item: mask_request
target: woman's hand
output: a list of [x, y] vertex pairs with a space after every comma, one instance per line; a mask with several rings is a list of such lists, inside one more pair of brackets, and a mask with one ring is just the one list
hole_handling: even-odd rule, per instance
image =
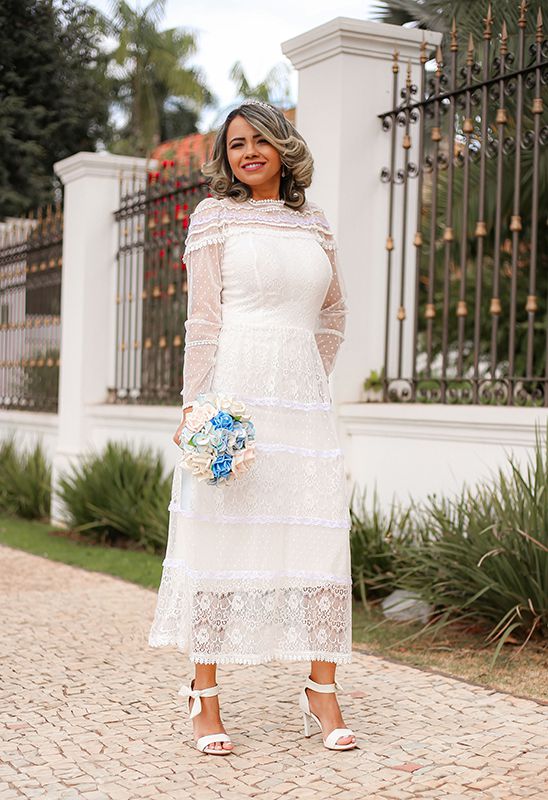
[[183, 417], [172, 438], [172, 439], [177, 446], [181, 445], [180, 444], [179, 439], [186, 420], [186, 415], [191, 412], [192, 407], [189, 407], [183, 410]]

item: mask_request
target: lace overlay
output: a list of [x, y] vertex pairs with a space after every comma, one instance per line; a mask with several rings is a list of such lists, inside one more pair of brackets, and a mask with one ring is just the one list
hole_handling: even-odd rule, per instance
[[286, 208], [282, 201], [268, 202], [205, 198], [192, 214], [183, 257], [190, 277], [183, 378], [183, 407], [190, 405], [200, 391], [216, 390], [232, 393], [249, 404], [256, 430], [256, 458], [249, 470], [230, 486], [213, 487], [197, 481], [177, 463], [173, 477], [167, 546], [154, 620], [149, 635], [150, 646], [174, 645], [194, 661], [204, 663], [262, 663], [273, 659], [351, 662], [351, 591], [349, 529], [349, 500], [343, 460], [327, 381], [344, 338], [347, 304], [335, 242], [322, 209], [309, 201], [302, 212]]

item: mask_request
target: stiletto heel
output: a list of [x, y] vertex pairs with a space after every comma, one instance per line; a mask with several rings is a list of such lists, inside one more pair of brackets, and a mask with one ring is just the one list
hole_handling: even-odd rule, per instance
[[305, 688], [310, 688], [316, 691], [329, 693], [334, 692], [338, 689], [342, 691], [342, 686], [336, 681], [331, 684], [320, 684], [307, 677], [305, 684], [299, 697], [299, 706], [303, 714], [304, 734], [307, 738], [312, 735], [310, 723], [313, 719], [319, 727], [322, 734], [323, 744], [327, 749], [340, 750], [354, 749], [357, 745], [356, 741], [345, 744], [336, 744], [339, 738], [350, 736], [354, 736], [353, 730], [348, 728], [337, 728], [333, 730], [323, 739], [323, 729], [320, 719], [310, 710], [309, 699]]
[[[189, 717], [191, 720], [196, 716], [200, 714], [202, 710], [201, 697], [208, 697], [217, 695], [220, 689], [218, 684], [199, 690], [194, 689], [194, 678], [189, 686], [181, 686], [177, 694], [184, 696], [188, 696], [189, 712]], [[199, 737], [195, 742], [196, 747], [202, 752], [209, 754], [222, 755], [227, 755], [234, 751], [231, 749], [209, 747], [215, 742], [231, 742], [230, 737], [224, 731]], [[190, 710], [190, 702], [191, 697], [195, 700]]]
[[303, 717], [304, 733], [305, 737], [309, 737], [312, 735], [310, 723], [310, 717], [304, 712], [303, 713]]

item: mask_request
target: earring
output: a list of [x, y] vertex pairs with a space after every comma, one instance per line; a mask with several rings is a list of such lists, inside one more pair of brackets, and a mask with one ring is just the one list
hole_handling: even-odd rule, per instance
[[285, 169], [283, 165], [282, 166], [281, 176], [284, 177], [285, 177]]

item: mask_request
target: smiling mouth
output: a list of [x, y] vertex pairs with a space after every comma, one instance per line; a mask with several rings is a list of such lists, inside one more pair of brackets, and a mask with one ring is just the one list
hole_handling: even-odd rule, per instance
[[246, 171], [252, 172], [255, 171], [260, 170], [266, 164], [257, 162], [253, 162], [248, 165], [244, 165], [242, 168]]

